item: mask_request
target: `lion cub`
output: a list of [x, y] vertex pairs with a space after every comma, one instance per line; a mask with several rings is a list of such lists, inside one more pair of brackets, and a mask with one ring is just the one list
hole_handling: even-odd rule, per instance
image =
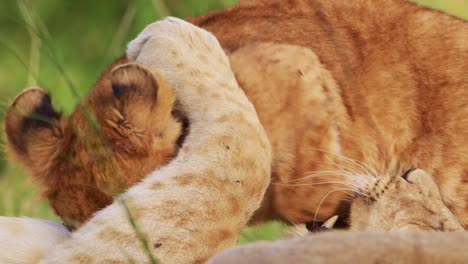
[[150, 172], [165, 164], [175, 156], [183, 134], [185, 119], [180, 117], [175, 107], [175, 98], [171, 88], [162, 77], [156, 75], [142, 66], [134, 64], [126, 64], [127, 59], [121, 59], [109, 68], [97, 82], [84, 102], [76, 108], [73, 114], [69, 117], [56, 112], [52, 106], [50, 97], [40, 88], [31, 88], [18, 95], [6, 113], [5, 122], [8, 151], [25, 166], [36, 179], [40, 180], [45, 189], [44, 193], [55, 211], [69, 227], [76, 228], [89, 219], [93, 214], [111, 203], [114, 195], [121, 193], [129, 187], [138, 182]]
[[403, 230], [444, 231], [462, 231], [464, 230], [460, 223], [444, 203], [441, 196], [438, 188], [432, 177], [424, 171], [420, 169], [414, 169], [406, 172], [400, 177], [387, 177], [377, 178], [365, 184], [361, 187], [362, 195], [353, 200], [351, 207], [350, 228], [355, 231], [372, 230], [390, 231]]
[[[351, 203], [349, 223], [349, 230], [354, 231], [398, 231], [402, 230], [419, 231], [465, 231], [460, 223], [444, 203], [442, 199], [438, 188], [432, 177], [424, 171], [420, 169], [411, 169], [399, 177], [379, 177], [371, 178], [365, 181], [360, 180], [354, 182], [358, 190], [356, 191], [355, 196]], [[314, 233], [320, 231], [328, 231], [332, 229], [337, 220], [338, 216], [334, 216], [328, 220], [321, 226], [300, 226], [295, 227], [287, 233], [286, 238], [292, 238], [305, 235], [310, 232]]]
[[[432, 177], [420, 169], [414, 169], [406, 172], [400, 177], [386, 177], [378, 178], [361, 185], [360, 190], [361, 194], [354, 199], [351, 208], [350, 230], [359, 232], [329, 232], [297, 237], [280, 241], [256, 243], [227, 250], [210, 260], [208, 264], [251, 263], [265, 264], [284, 263], [349, 263], [351, 259], [356, 263], [464, 263], [468, 257], [465, 247], [468, 237], [465, 232], [443, 234], [438, 232], [384, 232], [401, 230], [414, 231], [464, 231], [463, 227], [443, 202], [439, 190]], [[324, 225], [336, 220], [333, 218]]]

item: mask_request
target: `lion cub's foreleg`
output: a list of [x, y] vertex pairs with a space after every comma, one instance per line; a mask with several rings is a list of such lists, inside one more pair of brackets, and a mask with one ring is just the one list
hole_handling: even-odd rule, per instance
[[152, 254], [162, 263], [202, 263], [219, 251], [234, 244], [239, 232], [259, 205], [269, 181], [271, 158], [270, 144], [253, 107], [237, 84], [226, 56], [213, 35], [179, 19], [170, 18], [149, 26], [129, 45], [128, 54], [130, 59], [142, 64], [164, 78], [175, 90], [177, 98], [190, 121], [190, 131], [179, 154], [170, 164], [155, 172], [121, 196], [127, 206], [136, 224], [148, 241], [149, 252], [143, 250], [143, 244], [130, 224], [125, 208], [118, 202], [97, 213], [95, 217], [73, 234], [72, 238], [57, 248], [43, 263], [127, 263], [130, 259], [136, 263], [149, 262], [148, 253]]
[[465, 263], [468, 258], [468, 252], [466, 248], [468, 241], [468, 233], [396, 232], [392, 233], [380, 232], [329, 232], [290, 240], [258, 243], [252, 245], [234, 248], [223, 253], [208, 262], [210, 264], [229, 264], [233, 263], [266, 264], [280, 264], [287, 263], [304, 264], [315, 263], [319, 264], [356, 263], [368, 264], [375, 263]]
[[268, 220], [274, 218], [297, 223], [301, 223], [317, 220], [323, 221], [336, 214], [347, 193], [339, 191], [345, 186], [341, 182], [347, 180], [340, 175], [341, 166], [349, 167], [349, 163], [344, 165], [341, 156], [340, 136], [346, 123], [347, 117], [339, 88], [328, 71], [311, 49], [301, 46], [280, 43], [258, 42], [242, 46], [229, 54], [231, 66], [240, 85], [254, 105], [270, 140], [273, 150], [272, 173], [272, 182], [261, 208], [256, 213], [251, 222]]

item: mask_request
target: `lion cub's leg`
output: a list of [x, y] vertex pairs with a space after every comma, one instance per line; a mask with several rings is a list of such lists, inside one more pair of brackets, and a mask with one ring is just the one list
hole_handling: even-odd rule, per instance
[[281, 264], [286, 263], [303, 264], [316, 263], [320, 264], [355, 263], [365, 264], [382, 263], [465, 263], [468, 258], [468, 252], [466, 248], [468, 241], [468, 233], [461, 232], [453, 233], [421, 232], [394, 232], [390, 233], [384, 232], [330, 232], [290, 240], [270, 242], [263, 242], [231, 249], [226, 251], [209, 261], [208, 264], [235, 264], [239, 263], [260, 264]]
[[[336, 213], [345, 193], [334, 190], [344, 189], [346, 185], [338, 183], [344, 180], [339, 174], [340, 152], [339, 132], [346, 116], [338, 89], [330, 74], [321, 63], [313, 51], [305, 47], [275, 43], [254, 43], [242, 47], [229, 54], [231, 65], [240, 85], [254, 105], [271, 142], [273, 150], [272, 175], [272, 182], [261, 208], [256, 214], [252, 222], [278, 218], [296, 223], [302, 223], [317, 220], [325, 220]], [[320, 175], [314, 175], [322, 172], [327, 172]], [[344, 167], [350, 167], [348, 163]]]
[[51, 221], [37, 219], [13, 217], [4, 217], [0, 216], [0, 263], [30, 264], [38, 262], [48, 252], [49, 252], [58, 244], [69, 238], [70, 232], [65, 226], [59, 223]]
[[[129, 46], [128, 54], [130, 58], [159, 74], [174, 88], [177, 97], [190, 122], [190, 130], [177, 157], [164, 167], [146, 177], [143, 181], [132, 187], [119, 199], [125, 203], [149, 248], [145, 251], [140, 237], [130, 223], [126, 208], [118, 201], [96, 214], [94, 218], [74, 233], [71, 238], [57, 248], [42, 263], [126, 263], [130, 261], [137, 263], [148, 263], [150, 253], [162, 263], [202, 263], [218, 252], [234, 244], [240, 231], [259, 205], [269, 182], [271, 158], [270, 144], [253, 107], [239, 87], [230, 68], [228, 59], [214, 36], [207, 32], [179, 19], [170, 18], [148, 26]], [[130, 84], [125, 87], [138, 88]]]

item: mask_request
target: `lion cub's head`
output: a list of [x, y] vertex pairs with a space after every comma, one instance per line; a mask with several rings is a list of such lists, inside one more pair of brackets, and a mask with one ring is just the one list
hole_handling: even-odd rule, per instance
[[79, 105], [70, 117], [66, 117], [53, 109], [50, 98], [44, 91], [38, 88], [30, 88], [18, 95], [7, 111], [5, 119], [7, 150], [45, 186], [45, 195], [56, 212], [68, 225], [75, 227], [89, 219], [93, 213], [111, 203], [113, 195], [120, 193], [155, 169], [168, 162], [176, 153], [179, 141], [183, 132], [183, 122], [174, 109], [175, 100], [172, 90], [164, 80], [143, 67], [135, 64], [126, 64], [126, 59], [122, 59], [103, 74], [82, 104]]
[[452, 213], [443, 202], [437, 186], [432, 177], [422, 170], [418, 169], [408, 171], [400, 177], [382, 177], [368, 183], [365, 188], [362, 188], [362, 195], [353, 201], [351, 209], [351, 230], [382, 230], [386, 231], [405, 230], [448, 231], [464, 231], [461, 225]]

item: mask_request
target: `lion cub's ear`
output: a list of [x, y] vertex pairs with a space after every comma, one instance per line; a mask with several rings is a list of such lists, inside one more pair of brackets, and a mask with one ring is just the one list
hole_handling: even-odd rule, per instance
[[50, 160], [52, 154], [56, 151], [58, 142], [62, 135], [62, 131], [59, 123], [61, 115], [53, 109], [49, 95], [39, 88], [29, 88], [17, 96], [6, 112], [5, 121], [6, 141], [7, 149], [29, 169], [39, 169], [34, 166], [45, 161]]
[[148, 122], [147, 115], [155, 106], [157, 101], [159, 83], [153, 74], [141, 66], [136, 64], [129, 64], [118, 67], [112, 71], [111, 76], [112, 91], [117, 103], [116, 106], [122, 114], [126, 117], [128, 122], [134, 125], [144, 125]]
[[[171, 89], [162, 77], [158, 76], [143, 66], [138, 64], [131, 63], [115, 68], [111, 73], [110, 77], [113, 97], [113, 111], [107, 111], [106, 125], [112, 128], [117, 133], [120, 138], [130, 139], [144, 135], [149, 136], [158, 132], [158, 130], [164, 128], [167, 121], [170, 117], [175, 99]], [[137, 142], [132, 143], [137, 144]]]

